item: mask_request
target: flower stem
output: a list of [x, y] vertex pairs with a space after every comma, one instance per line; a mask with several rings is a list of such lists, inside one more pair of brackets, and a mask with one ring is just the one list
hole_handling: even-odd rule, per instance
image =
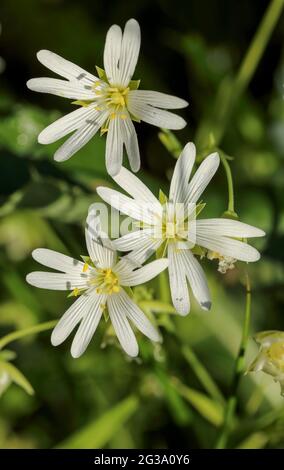
[[246, 295], [245, 314], [242, 332], [242, 336], [239, 351], [235, 363], [234, 373], [232, 382], [230, 395], [226, 406], [224, 422], [223, 426], [215, 447], [218, 449], [222, 449], [226, 448], [229, 436], [231, 431], [237, 404], [237, 394], [240, 380], [245, 370], [245, 357], [248, 340], [251, 317], [251, 287], [248, 273], [246, 273]]
[[200, 127], [197, 132], [196, 141], [198, 146], [203, 145], [206, 149], [210, 144], [210, 133], [214, 138], [215, 145], [219, 146], [225, 133], [235, 106], [240, 97], [248, 86], [260, 61], [266, 47], [276, 24], [282, 12], [284, 4], [284, 0], [272, 0], [268, 6], [248, 49], [242, 61], [235, 79], [232, 81], [226, 77], [222, 83], [218, 91], [212, 112], [212, 116], [202, 122]]
[[56, 325], [57, 321], [57, 320], [47, 322], [43, 323], [23, 329], [9, 334], [0, 339], [0, 350], [4, 348], [5, 346], [11, 342], [22, 338], [26, 336], [35, 334], [51, 329]]
[[218, 150], [220, 157], [222, 163], [226, 174], [228, 189], [228, 202], [227, 211], [228, 215], [235, 216], [236, 216], [236, 214], [234, 208], [234, 192], [233, 179], [231, 169], [227, 159], [226, 156], [223, 151], [219, 150]]

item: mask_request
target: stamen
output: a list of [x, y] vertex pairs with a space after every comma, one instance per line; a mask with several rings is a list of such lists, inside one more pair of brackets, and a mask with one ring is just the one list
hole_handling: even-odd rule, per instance
[[89, 267], [88, 263], [85, 263], [83, 267], [83, 271], [84, 273], [88, 271]]

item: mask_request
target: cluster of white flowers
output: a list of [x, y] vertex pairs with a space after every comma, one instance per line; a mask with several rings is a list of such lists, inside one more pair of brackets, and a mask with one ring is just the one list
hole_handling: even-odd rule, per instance
[[[125, 147], [132, 171], [139, 171], [140, 159], [136, 132], [132, 121], [144, 121], [157, 126], [169, 129], [181, 129], [186, 123], [182, 118], [165, 110], [186, 107], [187, 101], [158, 92], [138, 90], [139, 82], [132, 80], [140, 47], [140, 27], [133, 18], [127, 22], [123, 34], [119, 26], [113, 25], [108, 31], [104, 52], [104, 70], [97, 68], [99, 77], [94, 76], [68, 61], [49, 51], [39, 51], [38, 58], [45, 66], [68, 80], [41, 78], [29, 80], [28, 87], [36, 91], [50, 93], [72, 99], [79, 108], [51, 125], [41, 132], [38, 139], [43, 144], [51, 143], [72, 132], [72, 136], [56, 151], [54, 158], [58, 161], [67, 160], [94, 136], [98, 130], [107, 134], [106, 149], [106, 168], [115, 181], [128, 195], [106, 187], [97, 188], [98, 195], [114, 208], [135, 220], [138, 229], [111, 241], [103, 230], [95, 205], [90, 208], [86, 225], [86, 243], [89, 256], [80, 261], [47, 249], [38, 249], [33, 252], [34, 259], [40, 263], [59, 272], [33, 272], [27, 276], [27, 281], [34, 286], [47, 289], [70, 290], [73, 296], [80, 296], [65, 313], [53, 331], [51, 340], [54, 346], [63, 342], [80, 322], [71, 347], [72, 357], [78, 357], [85, 351], [103, 314], [110, 319], [121, 346], [131, 356], [138, 355], [138, 346], [131, 324], [153, 341], [160, 341], [160, 335], [128, 293], [127, 288], [146, 282], [168, 268], [172, 302], [178, 314], [185, 315], [190, 311], [189, 285], [195, 298], [203, 309], [210, 310], [211, 300], [206, 278], [197, 256], [219, 260], [219, 271], [223, 272], [234, 267], [236, 261], [254, 262], [260, 258], [258, 251], [247, 243], [247, 238], [264, 236], [264, 231], [239, 221], [226, 218], [197, 219], [204, 206], [200, 201], [200, 197], [217, 170], [220, 160], [216, 152], [204, 159], [191, 178], [196, 156], [194, 143], [188, 143], [178, 158], [170, 185], [169, 196], [163, 195], [159, 199], [132, 173], [122, 166], [123, 147]], [[158, 259], [142, 266], [155, 252]], [[125, 256], [118, 258], [117, 252], [128, 252]]]

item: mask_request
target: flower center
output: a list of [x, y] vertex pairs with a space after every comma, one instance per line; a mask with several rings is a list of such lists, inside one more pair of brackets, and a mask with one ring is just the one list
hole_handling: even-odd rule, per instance
[[119, 281], [117, 275], [109, 268], [106, 269], [96, 268], [96, 275], [91, 279], [90, 284], [96, 286], [96, 292], [99, 294], [108, 294], [108, 295], [119, 292], [120, 290]]
[[272, 361], [276, 364], [279, 369], [284, 371], [284, 343], [282, 342], [276, 342], [271, 344], [267, 351], [267, 355], [271, 361]]
[[122, 107], [122, 108], [126, 106], [128, 91], [129, 93], [129, 88], [121, 89], [120, 89], [116, 87], [110, 87], [106, 90], [108, 94], [107, 98], [109, 101], [109, 106], [114, 106], [118, 109]]
[[176, 208], [172, 203], [166, 203], [163, 208], [162, 223], [162, 238], [173, 241], [183, 240], [187, 238], [188, 226], [188, 222], [184, 220], [184, 216], [180, 212], [179, 208]]

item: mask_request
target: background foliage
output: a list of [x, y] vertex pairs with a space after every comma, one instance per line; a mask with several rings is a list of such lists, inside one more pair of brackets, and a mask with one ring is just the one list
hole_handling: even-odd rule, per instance
[[[67, 99], [29, 92], [25, 85], [27, 78], [50, 75], [36, 60], [36, 52], [43, 48], [51, 50], [93, 72], [96, 64], [101, 66], [106, 29], [113, 23], [123, 24], [128, 18], [135, 17], [142, 26], [142, 48], [135, 78], [141, 78], [143, 88], [173, 93], [188, 100], [191, 104], [183, 113], [189, 126], [177, 134], [181, 142], [196, 141], [199, 151], [207, 145], [208, 131], [218, 120], [223, 101], [269, 1], [176, 0], [144, 0], [137, 2], [82, 0], [2, 0], [0, 12], [1, 32], [0, 119], [0, 337], [12, 331], [58, 319], [70, 302], [63, 293], [42, 291], [26, 285], [25, 275], [36, 267], [30, 252], [37, 247], [46, 247], [79, 256], [84, 253], [83, 225], [89, 204], [96, 200], [95, 189], [98, 184], [111, 182], [106, 176], [104, 161], [105, 138], [96, 137], [71, 160], [62, 164], [54, 163], [52, 156], [58, 144], [42, 146], [37, 143], [37, 135], [46, 125], [71, 109]], [[9, 345], [9, 352], [0, 353], [0, 389], [0, 444], [1, 448], [101, 447], [151, 448], [182, 447], [199, 448], [214, 447], [217, 434], [223, 423], [225, 399], [228, 393], [235, 358], [239, 346], [244, 309], [243, 264], [224, 275], [217, 273], [217, 264], [204, 262], [213, 298], [212, 312], [204, 313], [194, 302], [191, 314], [185, 318], [178, 317], [161, 300], [157, 281], [135, 291], [139, 303], [160, 325], [165, 338], [161, 349], [140, 338], [140, 359], [129, 361], [106, 331], [106, 325], [102, 322], [87, 352], [78, 360], [72, 359], [69, 352], [70, 341], [57, 349], [50, 346], [50, 331], [28, 336]], [[242, 220], [262, 228], [267, 232], [267, 238], [254, 243], [263, 253], [262, 261], [249, 267], [253, 290], [252, 307], [252, 332], [267, 329], [284, 329], [283, 307], [284, 303], [284, 202], [283, 198], [284, 120], [283, 90], [284, 76], [283, 46], [284, 20], [282, 15], [249, 86], [239, 98], [228, 122], [222, 143], [222, 149], [235, 158], [231, 163], [235, 186], [236, 209]], [[228, 445], [232, 447], [284, 447], [284, 413], [278, 385], [261, 373], [242, 377], [237, 413]], [[166, 191], [175, 161], [158, 139], [158, 129], [139, 123], [138, 128], [143, 170], [139, 176], [157, 193], [160, 187]], [[220, 168], [205, 196], [207, 203], [203, 216], [220, 216], [227, 207], [227, 189], [224, 171]], [[251, 338], [246, 359], [248, 363], [257, 351]]]

